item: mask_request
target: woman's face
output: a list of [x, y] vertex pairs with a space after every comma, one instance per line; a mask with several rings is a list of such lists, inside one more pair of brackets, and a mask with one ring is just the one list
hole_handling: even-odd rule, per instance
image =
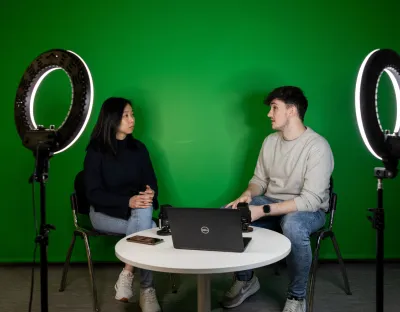
[[135, 121], [135, 120], [133, 112], [131, 105], [127, 104], [124, 109], [124, 110], [120, 124], [117, 135], [117, 137], [123, 138], [127, 135], [132, 133], [134, 129]]

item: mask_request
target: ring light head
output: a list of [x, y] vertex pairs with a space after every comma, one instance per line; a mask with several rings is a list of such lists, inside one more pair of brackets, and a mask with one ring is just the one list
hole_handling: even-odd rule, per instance
[[[14, 111], [15, 121], [19, 135], [22, 140], [25, 147], [34, 151], [40, 148], [46, 148], [53, 154], [57, 154], [66, 150], [74, 144], [83, 132], [89, 120], [93, 104], [93, 81], [89, 68], [79, 55], [71, 51], [57, 49], [46, 52], [38, 56], [29, 66], [21, 79], [17, 92]], [[72, 102], [68, 113], [65, 119], [58, 129], [41, 127], [36, 124], [34, 116], [34, 104], [36, 93], [41, 83], [48, 74], [57, 69], [61, 69], [65, 71], [70, 80], [72, 88]]]
[[[400, 157], [400, 139], [399, 135], [400, 125], [400, 57], [395, 51], [388, 49], [376, 49], [369, 53], [363, 61], [358, 72], [355, 91], [355, 106], [358, 128], [364, 143], [373, 156], [384, 162], [386, 168], [397, 173], [397, 164]], [[395, 92], [396, 104], [396, 121], [393, 134], [386, 130], [382, 129], [379, 118], [377, 106], [377, 93], [379, 81], [384, 71], [388, 75], [392, 83]]]

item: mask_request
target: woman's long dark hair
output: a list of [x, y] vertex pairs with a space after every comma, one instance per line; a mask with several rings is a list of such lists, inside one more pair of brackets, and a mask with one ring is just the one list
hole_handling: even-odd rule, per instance
[[[88, 146], [91, 145], [101, 152], [107, 154], [111, 154], [115, 156], [117, 153], [117, 142], [116, 135], [121, 122], [124, 110], [127, 104], [132, 105], [131, 101], [127, 99], [118, 97], [111, 97], [104, 101], [96, 124], [91, 135], [90, 141]], [[133, 136], [128, 134], [127, 138], [129, 147], [135, 146]]]

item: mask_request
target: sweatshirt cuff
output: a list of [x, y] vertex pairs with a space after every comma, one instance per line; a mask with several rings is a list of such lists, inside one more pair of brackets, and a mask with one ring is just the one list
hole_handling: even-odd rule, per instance
[[248, 185], [253, 184], [258, 185], [261, 189], [262, 194], [265, 194], [266, 188], [266, 187], [265, 183], [264, 183], [258, 179], [254, 178], [253, 178], [249, 181]]
[[298, 211], [313, 211], [313, 210], [308, 208], [304, 200], [301, 196], [298, 196], [294, 198], [295, 204], [296, 202], [296, 207]]

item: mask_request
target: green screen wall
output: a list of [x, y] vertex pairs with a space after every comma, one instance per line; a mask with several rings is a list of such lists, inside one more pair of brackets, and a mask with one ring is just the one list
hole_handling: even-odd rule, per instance
[[[87, 127], [77, 143], [65, 152], [52, 158], [47, 189], [47, 219], [57, 230], [50, 233], [49, 260], [53, 262], [64, 261], [73, 230], [69, 196], [73, 189], [73, 178], [82, 167], [87, 142], [103, 101], [109, 96], [123, 96], [133, 100], [137, 119], [134, 135], [146, 144], [150, 152], [160, 185], [160, 202], [192, 207], [219, 207], [234, 199], [243, 191], [252, 175], [262, 141], [271, 131], [267, 108], [261, 101], [272, 88], [282, 85], [297, 85], [303, 89], [310, 101], [305, 123], [329, 141], [335, 157], [334, 177], [338, 201], [335, 229], [343, 256], [347, 259], [371, 259], [375, 257], [375, 233], [367, 219], [367, 209], [376, 206], [376, 180], [373, 176], [373, 168], [382, 164], [369, 153], [362, 141], [356, 124], [354, 104], [354, 89], [358, 69], [365, 56], [375, 48], [390, 48], [400, 52], [400, 29], [397, 23], [400, 6], [399, 1], [381, 1], [341, 0], [325, 5], [316, 1], [153, 1], [55, 1], [44, 0], [19, 2], [4, 1], [0, 4], [1, 54], [1, 106], [0, 123], [2, 139], [0, 158], [1, 178], [0, 230], [1, 234], [0, 262], [31, 262], [35, 238], [31, 188], [28, 179], [33, 170], [34, 160], [32, 153], [23, 147], [16, 131], [13, 112], [14, 99], [19, 81], [29, 64], [41, 53], [54, 48], [69, 49], [79, 54], [89, 66], [94, 80], [94, 108]], [[71, 99], [71, 90], [67, 76], [61, 70], [48, 75], [39, 89], [35, 104], [35, 114], [38, 124], [59, 126], [68, 111]], [[400, 215], [398, 200], [400, 181], [395, 179], [384, 182], [384, 203], [386, 212], [385, 253], [386, 258], [400, 258], [400, 252], [396, 229]], [[394, 92], [388, 77], [384, 76], [379, 87], [379, 110], [384, 128], [393, 129], [395, 118]], [[92, 251], [95, 260], [115, 261], [113, 239], [93, 240]], [[84, 245], [78, 241], [72, 261], [85, 261]], [[321, 258], [330, 259], [336, 257], [328, 240], [322, 247]], [[36, 184], [36, 201], [39, 206], [38, 188]]]

